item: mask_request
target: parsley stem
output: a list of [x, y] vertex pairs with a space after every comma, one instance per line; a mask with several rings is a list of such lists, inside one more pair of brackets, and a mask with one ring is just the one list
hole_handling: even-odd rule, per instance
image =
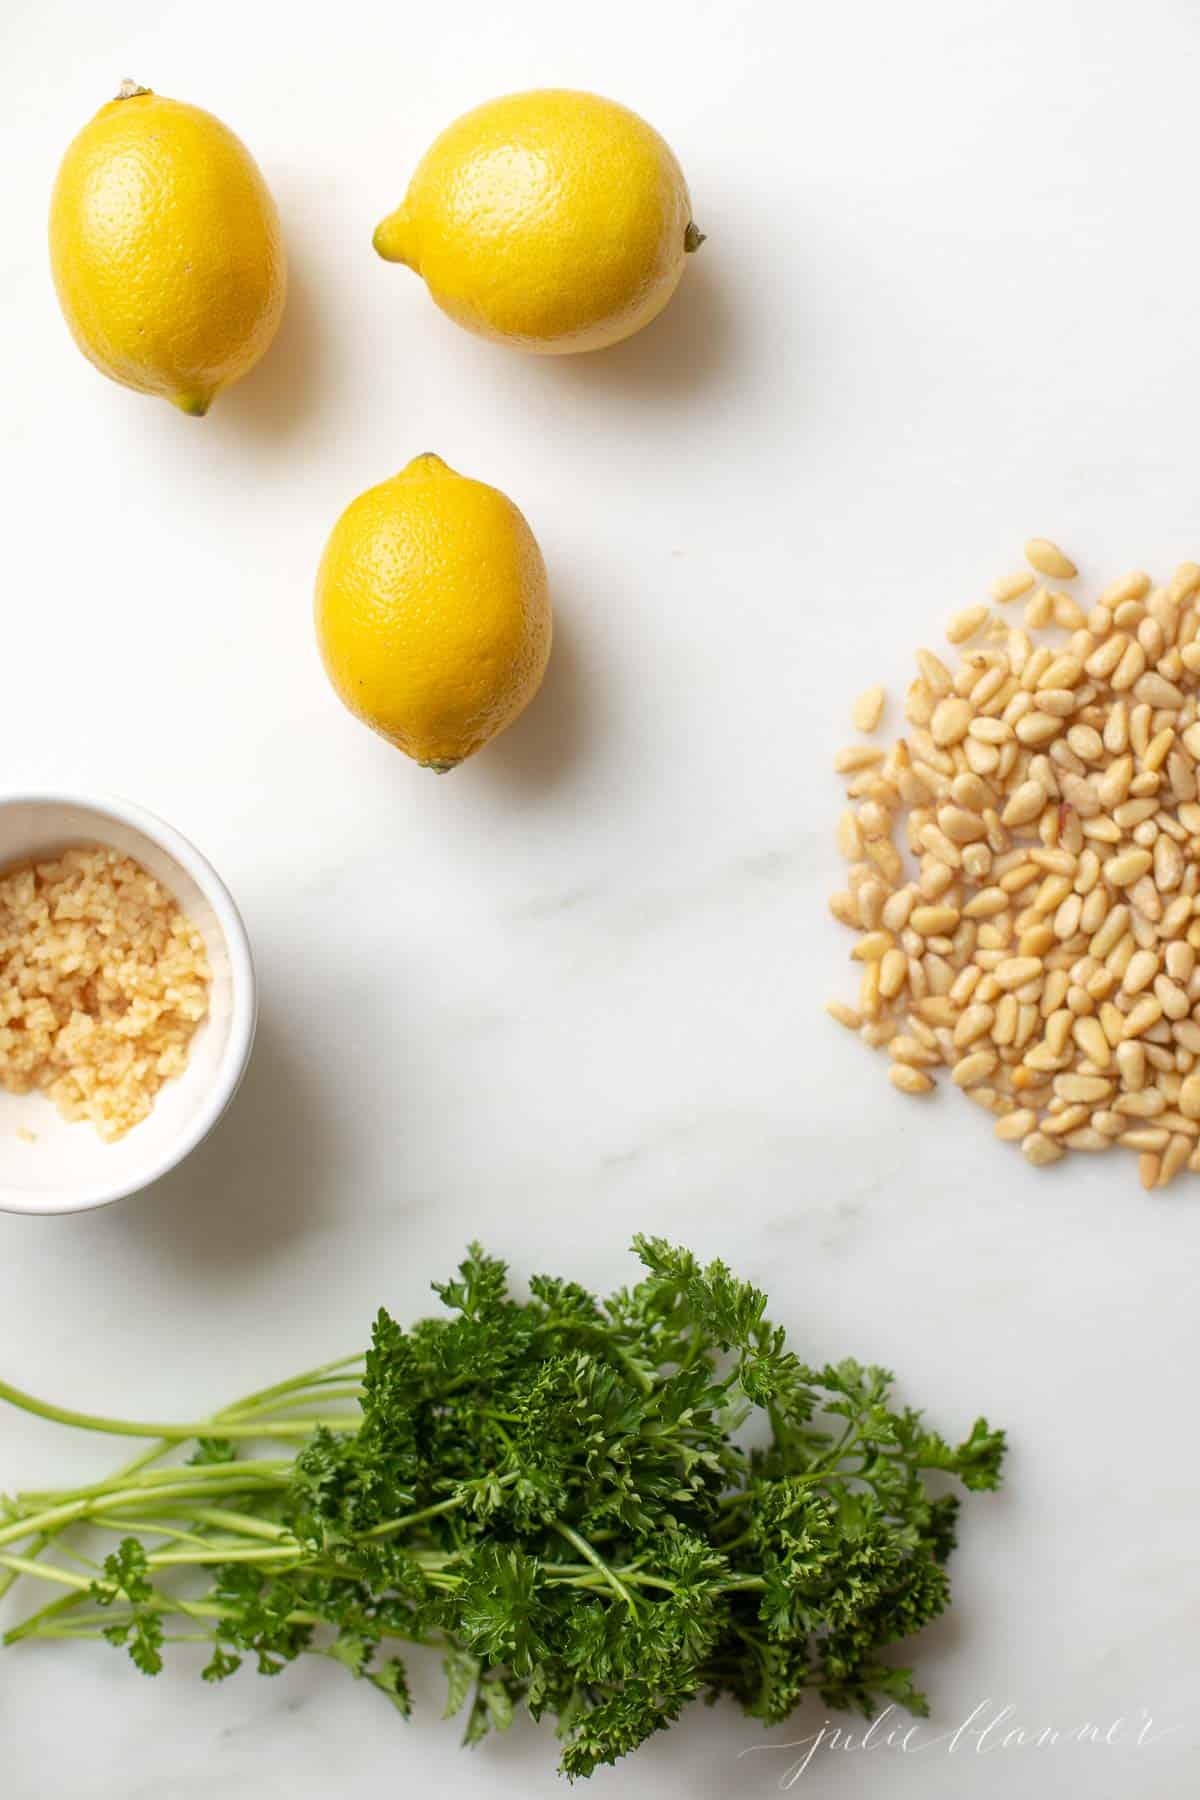
[[274, 1541], [285, 1541], [290, 1544], [295, 1542], [293, 1535], [282, 1526], [252, 1515], [216, 1507], [185, 1506], [181, 1508], [172, 1508], [173, 1515], [245, 1536]]
[[91, 1581], [52, 1565], [5, 1553], [0, 1553], [0, 1564], [20, 1575], [29, 1575], [70, 1587], [82, 1593], [91, 1593]]
[[[176, 1595], [168, 1595], [157, 1589], [142, 1606], [165, 1616], [176, 1614], [199, 1620], [211, 1619], [219, 1622], [231, 1616], [229, 1609], [210, 1601], [184, 1599]], [[52, 1622], [68, 1610], [76, 1608], [91, 1593], [88, 1583], [88, 1593], [71, 1592], [42, 1607], [5, 1633], [2, 1641], [6, 1646], [28, 1637], [42, 1635], [45, 1621]], [[120, 1621], [124, 1615], [119, 1607], [75, 1615], [75, 1623], [102, 1624]], [[288, 1614], [288, 1623], [321, 1623], [317, 1614]], [[43, 1579], [52, 1579], [48, 1565], [40, 1564], [23, 1572], [37, 1574]]]
[[[11, 1569], [5, 1569], [0, 1575], [0, 1600], [4, 1597], [19, 1578], [19, 1572]], [[46, 1532], [40, 1534], [34, 1543], [27, 1547], [31, 1557], [37, 1557], [52, 1540], [53, 1533]]]
[[[57, 1625], [55, 1617], [64, 1607], [77, 1605], [78, 1596], [70, 1594], [48, 1606], [5, 1634], [2, 1642], [7, 1645], [27, 1637], [58, 1637], [75, 1628], [84, 1636], [91, 1627], [92, 1634], [101, 1635], [105, 1626], [124, 1623], [133, 1616], [119, 1608], [75, 1615], [70, 1628]], [[206, 1602], [182, 1602], [157, 1592], [142, 1606], [163, 1616], [181, 1615], [198, 1620], [211, 1619], [218, 1624], [234, 1616], [230, 1609]], [[394, 1631], [382, 1626], [377, 1629], [381, 1639], [434, 1644], [446, 1641], [441, 1634], [432, 1631], [426, 1635]], [[317, 1612], [299, 1609], [287, 1613], [285, 1623], [291, 1625], [324, 1625], [330, 1622]], [[196, 1633], [196, 1641], [212, 1641], [215, 1633]]]
[[[60, 1505], [82, 1499], [109, 1499], [122, 1482], [157, 1489], [163, 1498], [163, 1488], [177, 1482], [178, 1470], [152, 1470], [148, 1466], [167, 1453], [180, 1438], [174, 1427], [156, 1434], [156, 1441], [127, 1460], [103, 1482], [72, 1491], [20, 1495], [21, 1503]], [[365, 1361], [361, 1351], [328, 1362], [252, 1393], [216, 1415], [194, 1436], [206, 1435], [221, 1427], [225, 1415], [257, 1410], [302, 1391], [343, 1381], [350, 1368]], [[17, 1566], [0, 1567], [0, 1600], [23, 1574], [33, 1575], [41, 1572], [34, 1560], [72, 1520], [67, 1518], [39, 1534]], [[281, 1459], [271, 1460], [247, 1460], [238, 1465], [239, 1484], [250, 1478], [257, 1485], [286, 1485], [291, 1464]], [[229, 1474], [225, 1465], [202, 1465], [191, 1470], [192, 1480], [221, 1480]], [[0, 1397], [28, 1410], [31, 1397], [0, 1381]], [[93, 1425], [84, 1415], [69, 1416], [53, 1410], [67, 1422]], [[33, 1401], [33, 1409], [41, 1416], [53, 1416], [43, 1403]], [[54, 1606], [77, 1604], [77, 1595], [68, 1595]], [[111, 1430], [112, 1421], [103, 1422]]]
[[52, 1527], [63, 1526], [85, 1516], [89, 1509], [88, 1502], [75, 1501], [46, 1511], [31, 1518], [20, 1519], [0, 1529], [0, 1544], [18, 1541], [30, 1536], [45, 1532]]
[[292, 1397], [279, 1397], [271, 1401], [234, 1407], [224, 1414], [217, 1430], [222, 1433], [226, 1424], [245, 1421], [263, 1414], [277, 1414], [318, 1402], [322, 1404], [328, 1401], [346, 1399], [361, 1400], [363, 1390], [360, 1382], [332, 1384], [327, 1381], [318, 1387], [300, 1390]]
[[833, 1446], [823, 1461], [822, 1472], [827, 1473], [835, 1470], [853, 1446], [859, 1435], [859, 1426], [852, 1419], [845, 1428], [839, 1440]]
[[[289, 1379], [251, 1393], [227, 1409], [225, 1413], [235, 1413], [242, 1410], [253, 1408], [281, 1396], [293, 1393], [300, 1388], [317, 1385], [327, 1377], [344, 1370], [350, 1365], [364, 1361], [362, 1353], [358, 1352], [324, 1364]], [[210, 1422], [215, 1426], [225, 1414], [219, 1414]]]
[[[226, 1476], [225, 1483], [198, 1483], [189, 1478], [196, 1470], [177, 1469], [170, 1472], [180, 1479], [151, 1490], [140, 1488], [108, 1490], [95, 1497], [73, 1500], [35, 1515], [25, 1517], [0, 1528], [0, 1546], [51, 1529], [56, 1531], [78, 1520], [91, 1517], [95, 1512], [127, 1511], [135, 1515], [140, 1508], [150, 1505], [158, 1508], [161, 1502], [183, 1499], [207, 1500], [224, 1492], [239, 1494], [247, 1490], [228, 1474], [237, 1465], [224, 1465]], [[161, 1510], [171, 1511], [176, 1509], [167, 1507]]]
[[[184, 1442], [212, 1433], [214, 1421], [183, 1425], [140, 1422], [108, 1418], [56, 1407], [0, 1380], [0, 1398], [27, 1412], [53, 1422], [110, 1435], [161, 1439], [165, 1441]], [[221, 1434], [229, 1437], [262, 1438], [271, 1437], [308, 1439], [316, 1430], [347, 1431], [355, 1422], [344, 1418], [220, 1422]]]
[[[170, 1540], [202, 1547], [211, 1541], [196, 1534], [151, 1521], [138, 1519], [138, 1531]], [[130, 1521], [119, 1516], [111, 1516], [98, 1513], [89, 1515], [89, 1522], [96, 1527], [125, 1534], [128, 1530]]]
[[[541, 1565], [543, 1572], [560, 1586], [596, 1587], [596, 1574], [593, 1569], [581, 1564], [559, 1564], [545, 1563]], [[642, 1573], [634, 1566], [617, 1570], [605, 1569], [605, 1579], [611, 1575], [626, 1584], [655, 1587], [674, 1592], [678, 1591], [676, 1583], [664, 1578]]]
[[[413, 1525], [431, 1518], [443, 1516], [457, 1510], [465, 1504], [469, 1496], [459, 1493], [446, 1500], [388, 1521], [373, 1528], [364, 1534], [365, 1539], [372, 1540], [393, 1535]], [[512, 1472], [495, 1478], [498, 1486], [507, 1487], [518, 1479], [518, 1472]]]
[[80, 1499], [106, 1496], [119, 1488], [145, 1490], [149, 1497], [157, 1487], [177, 1483], [183, 1476], [190, 1482], [230, 1483], [236, 1480], [243, 1485], [264, 1486], [285, 1485], [292, 1465], [288, 1460], [276, 1459], [179, 1466], [147, 1470], [129, 1475], [120, 1472], [104, 1481], [70, 1490], [26, 1491], [16, 1497], [20, 1504], [39, 1508]]
[[151, 1553], [146, 1559], [147, 1567], [219, 1565], [232, 1562], [258, 1563], [291, 1562], [306, 1554], [305, 1547], [294, 1540], [290, 1543], [270, 1546], [216, 1544], [204, 1547], [201, 1551], [179, 1550], [165, 1550]]
[[[98, 1641], [104, 1638], [103, 1630], [97, 1627], [73, 1625], [51, 1626], [39, 1629], [35, 1635], [44, 1639]], [[179, 1632], [164, 1634], [161, 1642], [165, 1644], [190, 1643], [202, 1643], [211, 1644], [215, 1642], [215, 1635], [210, 1632]]]
[[603, 1577], [616, 1595], [624, 1601], [636, 1619], [638, 1611], [636, 1599], [612, 1569], [586, 1539], [561, 1520], [553, 1520], [552, 1527], [583, 1556]]
[[[43, 1621], [51, 1620], [68, 1611], [77, 1608], [87, 1596], [80, 1591], [72, 1591], [45, 1604], [4, 1634], [3, 1643], [9, 1645], [25, 1637], [37, 1634]], [[9, 1570], [15, 1580], [21, 1572]], [[45, 1565], [35, 1565], [42, 1574]]]

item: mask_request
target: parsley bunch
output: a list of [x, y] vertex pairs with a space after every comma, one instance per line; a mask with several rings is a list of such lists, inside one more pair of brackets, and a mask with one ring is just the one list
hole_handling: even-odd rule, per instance
[[[764, 1724], [781, 1722], [812, 1688], [828, 1707], [871, 1711], [888, 1701], [926, 1709], [910, 1670], [887, 1660], [887, 1650], [945, 1609], [958, 1498], [927, 1489], [927, 1472], [955, 1476], [968, 1490], [996, 1487], [1005, 1439], [980, 1419], [956, 1448], [889, 1403], [889, 1372], [849, 1361], [817, 1368], [801, 1364], [766, 1317], [764, 1293], [661, 1239], [636, 1238], [645, 1276], [602, 1302], [572, 1282], [535, 1276], [527, 1302], [509, 1296], [504, 1265], [473, 1245], [455, 1280], [434, 1287], [449, 1312], [405, 1329], [380, 1311], [366, 1355], [316, 1369], [240, 1401], [204, 1425], [166, 1426], [70, 1414], [0, 1384], [0, 1398], [60, 1422], [156, 1441], [106, 1481], [68, 1492], [24, 1494], [6, 1502], [0, 1527], [0, 1594], [22, 1576], [43, 1577], [66, 1591], [6, 1633], [5, 1639], [101, 1637], [126, 1648], [139, 1670], [156, 1675], [170, 1641], [206, 1643], [205, 1680], [225, 1680], [247, 1659], [268, 1676], [303, 1654], [328, 1657], [409, 1713], [402, 1645], [436, 1645], [445, 1663], [449, 1713], [465, 1713], [465, 1742], [509, 1725], [519, 1707], [555, 1718], [565, 1774], [585, 1777], [674, 1721], [692, 1698], [729, 1695]], [[119, 1542], [92, 1575], [44, 1554], [78, 1523], [117, 1533]], [[169, 1450], [194, 1439], [190, 1461], [163, 1465]], [[288, 1445], [294, 1457], [259, 1454]]]

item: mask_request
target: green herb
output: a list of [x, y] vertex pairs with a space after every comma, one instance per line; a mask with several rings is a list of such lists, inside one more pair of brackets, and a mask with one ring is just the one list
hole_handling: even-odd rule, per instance
[[[0, 1531], [0, 1593], [30, 1575], [64, 1590], [4, 1639], [101, 1637], [124, 1646], [141, 1671], [156, 1674], [172, 1641], [207, 1643], [206, 1681], [225, 1680], [247, 1659], [269, 1676], [302, 1654], [328, 1657], [409, 1713], [401, 1644], [437, 1645], [445, 1663], [449, 1711], [465, 1714], [465, 1742], [507, 1727], [520, 1706], [556, 1718], [565, 1774], [586, 1777], [673, 1721], [693, 1698], [730, 1695], [764, 1724], [781, 1722], [811, 1689], [829, 1706], [871, 1712], [887, 1701], [926, 1710], [910, 1670], [887, 1661], [888, 1650], [945, 1609], [958, 1499], [928, 1490], [926, 1472], [956, 1476], [967, 1489], [995, 1488], [1005, 1442], [981, 1418], [957, 1448], [923, 1427], [919, 1413], [889, 1405], [890, 1374], [852, 1361], [811, 1369], [790, 1353], [760, 1291], [658, 1239], [634, 1240], [646, 1277], [602, 1303], [574, 1283], [536, 1276], [527, 1303], [509, 1297], [504, 1265], [473, 1246], [456, 1279], [435, 1288], [449, 1313], [405, 1329], [380, 1311], [368, 1351], [250, 1396], [205, 1423], [173, 1427], [65, 1413], [0, 1384], [0, 1398], [63, 1423], [158, 1441], [102, 1483], [66, 1492], [19, 1495], [6, 1503]], [[79, 1521], [117, 1533], [119, 1542], [94, 1578], [45, 1554]], [[163, 1457], [192, 1440], [191, 1461], [163, 1466]], [[253, 1452], [296, 1440], [295, 1458]]]

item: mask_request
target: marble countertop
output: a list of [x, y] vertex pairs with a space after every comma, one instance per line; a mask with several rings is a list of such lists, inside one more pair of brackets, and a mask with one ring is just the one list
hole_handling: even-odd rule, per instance
[[[0, 429], [5, 508], [3, 781], [82, 782], [131, 795], [187, 831], [224, 872], [248, 919], [262, 980], [262, 1032], [245, 1088], [215, 1137], [158, 1188], [105, 1213], [54, 1221], [0, 1217], [0, 1368], [8, 1379], [78, 1407], [181, 1417], [361, 1341], [380, 1302], [408, 1316], [476, 1235], [526, 1273], [550, 1268], [600, 1288], [627, 1278], [634, 1230], [667, 1233], [761, 1281], [805, 1354], [881, 1359], [948, 1433], [985, 1411], [1012, 1436], [1007, 1490], [966, 1507], [953, 1613], [918, 1646], [935, 1713], [915, 1744], [787, 1749], [823, 1728], [819, 1705], [765, 1739], [731, 1709], [698, 1710], [595, 1789], [659, 1800], [814, 1791], [825, 1795], [1174, 1798], [1197, 1763], [1197, 1449], [1188, 1379], [1196, 1354], [1200, 1203], [1191, 1177], [1148, 1199], [1128, 1158], [1033, 1172], [954, 1094], [920, 1107], [890, 1090], [881, 1063], [822, 1016], [823, 999], [853, 992], [846, 943], [827, 915], [840, 787], [828, 771], [855, 693], [876, 678], [898, 693], [924, 644], [1040, 531], [1063, 541], [1092, 580], [1197, 554], [1195, 115], [1200, 29], [1183, 6], [1052, 1], [908, 7], [612, 1], [597, 15], [536, 0], [430, 9], [291, 7], [44, 1], [7, 10], [0, 150], [9, 169], [0, 306], [9, 357]], [[539, 82], [593, 86], [641, 109], [677, 148], [708, 240], [669, 313], [636, 340], [592, 359], [527, 361], [458, 333], [407, 274], [372, 257], [369, 237], [433, 132], [477, 99]], [[42, 244], [48, 189], [64, 143], [125, 75], [212, 108], [249, 141], [281, 203], [295, 287], [272, 355], [201, 424], [102, 382], [72, 349], [55, 307]], [[463, 1754], [431, 1666], [415, 1671], [420, 1718], [405, 1728], [374, 1695], [322, 1667], [203, 1689], [187, 1662], [150, 1684], [112, 1652], [67, 1644], [8, 1652], [0, 1663], [5, 1800], [227, 1799], [558, 1794], [552, 1742], [529, 1727]], [[312, 646], [309, 593], [323, 538], [346, 500], [426, 447], [510, 492], [534, 525], [550, 566], [560, 634], [544, 692], [520, 724], [468, 767], [435, 781], [357, 727], [330, 696]], [[105, 1446], [7, 1413], [0, 1421], [0, 1489], [102, 1472]], [[1006, 1727], [1062, 1734], [1039, 1749], [978, 1735], [1007, 1706]]]

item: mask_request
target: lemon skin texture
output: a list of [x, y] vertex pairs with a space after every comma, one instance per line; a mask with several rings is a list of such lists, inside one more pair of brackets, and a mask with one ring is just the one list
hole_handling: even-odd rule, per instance
[[71, 143], [60, 166], [52, 196], [49, 237], [53, 277], [63, 314], [81, 352], [106, 376], [138, 392], [166, 397], [187, 414], [202, 416], [217, 393], [251, 369], [269, 347], [280, 321], [286, 297], [286, 261], [276, 206], [257, 166], [242, 142], [208, 111], [142, 90], [104, 105]]
[[517, 717], [539, 689], [551, 650], [552, 616], [545, 566], [536, 539], [519, 510], [497, 488], [460, 476], [429, 453], [415, 459], [400, 474], [360, 495], [343, 513], [329, 538], [317, 576], [315, 610], [319, 651], [334, 689], [352, 713], [421, 765], [445, 772], [473, 754]]
[[373, 241], [381, 257], [406, 264], [423, 277], [437, 305], [464, 328], [494, 341], [548, 355], [603, 349], [639, 331], [666, 307], [682, 277], [688, 252], [703, 240], [693, 224], [687, 184], [671, 149], [651, 126], [624, 106], [585, 92], [552, 89], [517, 94], [487, 103], [456, 121], [435, 141], [417, 168], [403, 205], [380, 224]]

